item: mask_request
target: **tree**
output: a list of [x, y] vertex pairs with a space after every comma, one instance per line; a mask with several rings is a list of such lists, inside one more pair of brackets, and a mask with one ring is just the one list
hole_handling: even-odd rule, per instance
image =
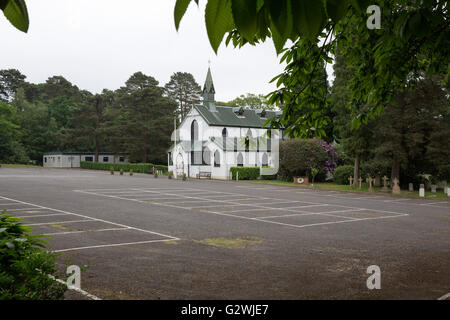
[[[95, 161], [98, 162], [99, 153], [106, 145], [106, 130], [105, 125], [106, 119], [105, 114], [107, 107], [112, 105], [114, 101], [113, 92], [105, 89], [102, 93], [93, 95], [88, 92], [84, 92], [85, 98], [83, 102], [77, 105], [73, 112], [72, 124], [74, 128], [72, 132], [72, 136], [75, 142], [79, 145], [85, 145], [87, 150], [86, 151], [94, 149], [95, 151]], [[78, 151], [84, 151], [83, 148], [78, 147]]]
[[48, 78], [44, 84], [40, 86], [40, 95], [39, 100], [47, 103], [53, 99], [58, 98], [64, 97], [68, 99], [73, 99], [74, 103], [80, 101], [81, 97], [78, 87], [74, 85], [62, 76], [53, 76]]
[[248, 93], [245, 95], [241, 95], [238, 97], [228, 102], [227, 105], [235, 107], [247, 107], [251, 109], [258, 109], [273, 110], [276, 108], [272, 105], [269, 105], [269, 104], [264, 95], [260, 94], [256, 95], [257, 94]]
[[[417, 174], [428, 173], [444, 179], [449, 178], [448, 169], [449, 143], [445, 136], [449, 131], [448, 119], [450, 108], [448, 91], [444, 89], [438, 79], [419, 79], [413, 88], [409, 88], [396, 94], [395, 105], [391, 104], [386, 107], [385, 113], [380, 116], [376, 123], [376, 130], [374, 135], [375, 147], [375, 159], [391, 161], [391, 182], [395, 177], [401, 181], [401, 176], [410, 181], [416, 180]], [[401, 174], [401, 168], [405, 170]], [[406, 186], [406, 181], [402, 182]]]
[[183, 120], [191, 108], [196, 104], [200, 103], [201, 99], [201, 88], [195, 80], [192, 74], [184, 72], [175, 72], [171, 77], [169, 82], [165, 85], [165, 89], [168, 96], [174, 100], [178, 102], [178, 108], [177, 112], [179, 116], [180, 121], [184, 121]]
[[18, 89], [24, 87], [25, 81], [26, 76], [19, 71], [15, 69], [9, 69], [5, 70], [0, 70], [0, 101], [2, 100], [8, 102], [12, 101]]
[[127, 81], [125, 86], [116, 91], [116, 101], [107, 111], [108, 140], [114, 151], [129, 152], [131, 160], [139, 160], [144, 163], [148, 161], [150, 157], [155, 160], [163, 164], [166, 160], [166, 151], [170, 144], [170, 135], [173, 129], [173, 119], [177, 105], [172, 99], [163, 96], [164, 88], [157, 86], [158, 82], [152, 77], [139, 72], [132, 75]]
[[4, 102], [0, 101], [0, 162], [13, 162], [16, 157], [17, 151], [17, 136], [20, 134], [19, 127], [15, 122], [14, 119], [16, 112], [16, 108]]
[[[383, 12], [382, 29], [369, 30], [367, 26], [368, 15], [365, 13], [371, 1], [357, 0], [292, 1], [288, 0], [208, 0], [205, 11], [205, 22], [210, 44], [216, 52], [225, 35], [228, 34], [225, 43], [240, 47], [246, 44], [256, 45], [271, 37], [278, 53], [284, 52], [281, 62], [289, 58], [285, 72], [276, 78], [279, 89], [271, 94], [269, 102], [284, 105], [282, 121], [288, 130], [302, 136], [323, 135], [321, 128], [328, 123], [326, 113], [327, 105], [317, 100], [315, 108], [307, 108], [299, 97], [304, 93], [308, 96], [313, 96], [317, 87], [313, 86], [314, 79], [321, 76], [314, 71], [331, 62], [337, 42], [347, 42], [345, 56], [349, 58], [349, 63], [357, 68], [351, 82], [352, 100], [349, 104], [353, 110], [353, 126], [365, 125], [369, 119], [381, 113], [385, 105], [392, 101], [395, 91], [405, 87], [411, 71], [420, 68], [428, 75], [435, 74], [447, 75], [447, 82], [450, 72], [448, 68], [450, 40], [449, 15], [447, 2], [434, 0], [415, 1], [401, 0], [396, 1], [381, 0], [377, 3]], [[177, 0], [174, 11], [175, 25], [177, 29], [191, 0]], [[314, 131], [303, 122], [288, 121], [297, 118], [299, 113], [309, 117], [313, 125]], [[282, 49], [289, 38], [294, 44], [289, 49]], [[279, 121], [271, 123], [276, 127]]]
[[331, 106], [335, 115], [333, 119], [334, 123], [334, 135], [339, 143], [343, 145], [344, 153], [354, 156], [354, 170], [353, 174], [354, 180], [354, 185], [357, 186], [360, 175], [360, 167], [361, 161], [369, 157], [369, 151], [373, 137], [373, 125], [369, 124], [355, 129], [352, 125], [352, 119], [351, 108], [347, 107], [351, 96], [351, 91], [348, 89], [354, 69], [348, 65], [346, 58], [338, 50], [335, 57], [334, 72], [335, 77], [331, 91]]
[[43, 155], [45, 152], [54, 151], [58, 148], [60, 142], [55, 139], [57, 128], [57, 124], [54, 118], [50, 117], [49, 109], [45, 104], [41, 103], [32, 104], [26, 101], [23, 90], [20, 88], [12, 104], [19, 110], [17, 113], [17, 123], [20, 130], [20, 142], [25, 148], [27, 156], [38, 163], [42, 163]]
[[291, 139], [280, 142], [280, 167], [279, 174], [285, 179], [291, 180], [293, 176], [300, 176], [311, 175], [315, 172], [314, 177], [318, 174], [322, 176], [321, 179], [323, 180], [327, 173], [332, 173], [336, 167], [337, 154], [331, 146], [322, 140], [318, 139]]

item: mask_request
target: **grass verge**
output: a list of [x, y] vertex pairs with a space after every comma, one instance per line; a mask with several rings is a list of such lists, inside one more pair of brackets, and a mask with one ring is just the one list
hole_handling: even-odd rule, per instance
[[[318, 189], [338, 191], [351, 192], [357, 192], [374, 194], [379, 195], [383, 195], [390, 196], [419, 198], [419, 192], [417, 191], [412, 192], [404, 190], [401, 191], [401, 194], [396, 194], [380, 192], [381, 188], [379, 187], [374, 187], [374, 192], [369, 192], [367, 184], [363, 183], [361, 189], [357, 188], [352, 188], [348, 185], [341, 185], [333, 183], [314, 183], [314, 185], [305, 185], [295, 184], [291, 182], [276, 180], [243, 180], [239, 182], [261, 184], [278, 185], [294, 187], [302, 188], [307, 189]], [[442, 190], [437, 191], [439, 192], [434, 193], [427, 191], [425, 193], [425, 198], [429, 199], [444, 200], [450, 201], [450, 197], [445, 194]]]

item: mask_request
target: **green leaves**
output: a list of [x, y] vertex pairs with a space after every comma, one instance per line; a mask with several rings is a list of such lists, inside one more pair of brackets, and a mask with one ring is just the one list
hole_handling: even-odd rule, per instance
[[326, 19], [326, 16], [323, 4], [321, 1], [313, 0], [309, 0], [305, 1], [292, 1], [292, 10], [295, 15], [294, 18], [294, 24], [296, 32], [302, 36], [304, 36], [311, 40], [315, 40], [322, 30], [323, 30]]
[[[241, 34], [249, 41], [253, 40], [258, 30], [257, 15], [257, 0], [232, 0], [232, 12], [235, 23]], [[262, 1], [259, 1], [261, 6]]]
[[10, 22], [14, 26], [18, 29], [24, 32], [28, 32], [29, 23], [29, 19], [27, 9], [24, 0], [0, 0], [0, 8], [3, 12], [5, 16]]
[[186, 11], [191, 1], [192, 0], [177, 0], [174, 11], [174, 16], [176, 31], [177, 29], [178, 31], [180, 22]]
[[208, 37], [213, 50], [217, 53], [218, 48], [226, 32], [230, 32], [234, 28], [234, 24], [232, 12], [231, 7], [231, 1], [227, 0], [209, 0], [206, 6], [205, 13], [205, 20], [207, 31]]
[[[260, 41], [264, 41], [266, 37], [272, 37], [276, 49], [279, 54], [287, 40], [297, 41], [300, 37], [314, 40], [318, 38], [327, 23], [336, 24], [344, 17], [350, 5], [358, 11], [364, 10], [363, 4], [369, 0], [208, 0], [206, 5], [205, 16], [206, 27], [211, 46], [216, 53], [225, 33], [229, 32], [227, 43], [232, 40], [235, 47], [240, 47], [246, 43], [255, 44]], [[191, 0], [177, 0], [174, 11], [175, 25], [178, 31], [180, 22]]]

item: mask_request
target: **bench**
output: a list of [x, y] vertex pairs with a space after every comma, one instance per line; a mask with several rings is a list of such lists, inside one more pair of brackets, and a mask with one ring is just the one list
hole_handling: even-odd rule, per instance
[[210, 179], [211, 179], [211, 172], [207, 171], [201, 171], [197, 174], [197, 178], [200, 179], [202, 177], [206, 177]]

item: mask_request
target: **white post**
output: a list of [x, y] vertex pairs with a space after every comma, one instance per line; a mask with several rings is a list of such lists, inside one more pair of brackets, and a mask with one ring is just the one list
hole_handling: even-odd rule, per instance
[[240, 172], [236, 171], [236, 181], [239, 181], [239, 176], [238, 178], [239, 174], [238, 173]]
[[424, 184], [420, 184], [419, 195], [420, 197], [424, 197], [425, 195], [425, 193]]

